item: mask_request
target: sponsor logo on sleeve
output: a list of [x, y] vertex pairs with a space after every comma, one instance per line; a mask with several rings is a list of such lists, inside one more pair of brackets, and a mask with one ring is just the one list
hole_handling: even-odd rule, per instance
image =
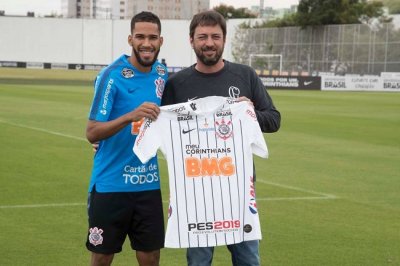
[[171, 108], [167, 110], [174, 112], [179, 113], [180, 113], [186, 110], [186, 109], [184, 105], [181, 105], [175, 108]]
[[102, 115], [106, 115], [107, 113], [107, 106], [109, 99], [109, 95], [111, 91], [112, 86], [114, 82], [114, 80], [112, 79], [110, 79], [107, 85], [105, 93], [103, 99], [102, 110], [101, 108], [100, 112]]
[[[153, 121], [149, 119], [148, 120], [144, 120], [146, 121], [141, 131], [140, 131], [138, 136], [137, 137], [136, 141], [136, 145], [140, 145], [141, 142], [148, 128], [150, 128], [151, 125]], [[141, 125], [143, 122], [140, 125], [139, 130], [142, 125]]]
[[249, 209], [252, 214], [257, 214], [258, 210], [257, 211], [257, 206], [255, 196], [256, 198], [255, 192], [254, 181], [253, 176], [250, 176], [250, 186], [249, 197], [250, 195]]
[[246, 114], [250, 116], [254, 121], [257, 121], [257, 118], [255, 112], [253, 110], [247, 109], [246, 112]]

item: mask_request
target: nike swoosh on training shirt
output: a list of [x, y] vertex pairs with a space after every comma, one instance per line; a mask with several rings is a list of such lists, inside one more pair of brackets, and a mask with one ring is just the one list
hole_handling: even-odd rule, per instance
[[195, 129], [187, 129], [189, 130], [182, 129], [182, 133], [185, 134], [186, 134], [194, 130]]

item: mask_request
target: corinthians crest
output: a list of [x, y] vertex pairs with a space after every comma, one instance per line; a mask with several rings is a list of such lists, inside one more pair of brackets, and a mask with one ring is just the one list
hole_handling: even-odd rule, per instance
[[229, 120], [227, 123], [223, 117], [221, 120], [215, 122], [216, 128], [216, 132], [217, 136], [224, 140], [225, 140], [231, 137], [233, 133], [232, 128], [232, 122]]
[[88, 239], [89, 237], [89, 242], [95, 246], [102, 244], [103, 240], [103, 235], [102, 237], [103, 230], [96, 227], [92, 228], [90, 228], [89, 231], [90, 233]]

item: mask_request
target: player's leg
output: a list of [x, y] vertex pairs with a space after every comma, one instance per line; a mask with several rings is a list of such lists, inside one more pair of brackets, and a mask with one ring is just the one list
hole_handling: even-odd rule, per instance
[[136, 257], [140, 265], [144, 265], [148, 266], [159, 265], [160, 255], [160, 249], [164, 247], [164, 227], [163, 210], [161, 192], [160, 190], [150, 190], [152, 191], [147, 191], [131, 193], [131, 201], [134, 202], [134, 211], [132, 216], [132, 220], [128, 234], [131, 241], [131, 245], [132, 249], [136, 250]]
[[253, 240], [251, 241], [245, 241], [237, 244], [229, 245], [228, 246], [229, 251], [231, 252], [232, 260], [232, 265], [235, 266], [258, 266], [260, 265], [259, 254], [259, 241], [257, 240]]
[[138, 261], [140, 266], [157, 266], [159, 265], [160, 255], [160, 250], [154, 250], [156, 251], [151, 251], [147, 252], [143, 251], [136, 251], [136, 255], [137, 261]]
[[114, 257], [114, 254], [101, 254], [92, 252], [91, 261], [91, 266], [107, 266], [111, 265], [112, 261]]
[[94, 188], [88, 198], [88, 215], [89, 227], [86, 244], [87, 249], [92, 252], [91, 259], [91, 265], [110, 265], [115, 253], [121, 252], [123, 243], [126, 237], [129, 223], [129, 209], [127, 209], [127, 203], [130, 204], [124, 193], [98, 193]]
[[186, 253], [188, 266], [211, 266], [213, 257], [214, 249], [214, 247], [200, 247], [196, 248], [188, 248]]

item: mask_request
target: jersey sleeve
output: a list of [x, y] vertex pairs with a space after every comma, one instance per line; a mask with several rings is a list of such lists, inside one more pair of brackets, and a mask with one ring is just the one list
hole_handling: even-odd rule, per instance
[[256, 154], [256, 155], [264, 158], [268, 158], [268, 149], [262, 132], [259, 124], [257, 120], [256, 115], [254, 111], [254, 109], [250, 107], [246, 109], [246, 116], [247, 116], [246, 120], [249, 124], [250, 131], [250, 135], [251, 143], [252, 153]]
[[91, 107], [89, 116], [89, 120], [94, 120], [103, 122], [108, 121], [112, 108], [117, 89], [116, 87], [115, 80], [108, 74], [107, 73], [98, 76], [95, 82], [95, 89], [94, 98]]
[[156, 155], [157, 151], [161, 144], [161, 138], [159, 134], [161, 131], [157, 129], [159, 127], [159, 123], [156, 122], [160, 120], [154, 121], [147, 119], [143, 122], [138, 135], [135, 140], [133, 151], [139, 159], [143, 164], [145, 163]]

